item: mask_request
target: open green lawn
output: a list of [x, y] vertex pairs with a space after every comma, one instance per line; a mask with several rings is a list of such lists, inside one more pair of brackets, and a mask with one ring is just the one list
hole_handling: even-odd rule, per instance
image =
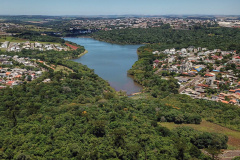
[[150, 93], [142, 93], [138, 94], [135, 95], [129, 97], [131, 98], [134, 99], [140, 99], [153, 98], [148, 94]]
[[44, 31], [49, 32], [55, 32], [56, 30], [51, 29], [53, 28], [39, 27], [38, 27], [34, 25], [25, 25], [25, 26], [27, 30], [35, 31], [46, 32]]
[[0, 36], [0, 42], [6, 42], [4, 41], [15, 42], [22, 42], [27, 40], [25, 40], [21, 39], [10, 36], [5, 36], [7, 37]]
[[7, 50], [4, 48], [0, 48], [0, 50], [5, 52]]
[[66, 73], [71, 72], [72, 72], [74, 71], [66, 67], [61, 65], [57, 65], [57, 66], [54, 71], [57, 72], [58, 71], [62, 71]]
[[192, 127], [193, 128], [197, 130], [207, 132], [211, 132], [220, 133], [228, 136], [229, 140], [228, 141], [228, 145], [229, 149], [240, 149], [240, 133], [239, 131], [235, 131], [210, 122], [203, 120], [200, 125], [192, 124], [177, 124], [165, 122], [161, 122], [160, 124], [165, 127], [169, 128], [171, 130], [177, 127], [184, 126]]

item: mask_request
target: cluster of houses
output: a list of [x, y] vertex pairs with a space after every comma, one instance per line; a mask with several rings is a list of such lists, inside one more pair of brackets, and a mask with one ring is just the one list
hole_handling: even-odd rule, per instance
[[[226, 70], [226, 64], [234, 64], [236, 67], [236, 69], [240, 69], [240, 58], [235, 51], [222, 51], [219, 49], [209, 50], [205, 48], [198, 47], [198, 48], [191, 46], [189, 48], [183, 48], [179, 50], [173, 49], [167, 49], [163, 51], [154, 51], [153, 54], [157, 57], [161, 54], [166, 54], [165, 59], [157, 60], [159, 59], [153, 60], [153, 68], [158, 70], [154, 73], [158, 73], [162, 71], [174, 72], [178, 76], [174, 78], [177, 79], [180, 86], [179, 92], [182, 94], [187, 94], [193, 98], [200, 99], [204, 99], [216, 101], [220, 101], [224, 103], [228, 103], [238, 105], [240, 105], [240, 84], [238, 76], [238, 73], [236, 73], [232, 70]], [[225, 64], [215, 62], [220, 61], [227, 57]], [[227, 86], [231, 89], [222, 89], [221, 86]], [[209, 63], [212, 67], [210, 71], [208, 67]], [[214, 93], [209, 92], [209, 90], [214, 90]]]
[[25, 42], [21, 42], [21, 43], [5, 41], [6, 42], [3, 42], [0, 46], [0, 48], [7, 50], [5, 51], [14, 52], [19, 52], [23, 49], [30, 50], [36, 50], [45, 51], [49, 50], [62, 51], [67, 51], [69, 50], [67, 46], [62, 46], [59, 44], [43, 44], [38, 42], [32, 43], [28, 42], [30, 41]]
[[9, 60], [13, 57], [5, 55], [0, 55], [0, 64], [5, 65], [13, 65], [12, 61]]
[[[186, 94], [192, 97], [192, 98], [201, 99], [205, 99], [214, 101], [218, 101], [220, 102], [229, 104], [240, 105], [240, 83], [239, 79], [230, 73], [226, 72], [227, 73], [220, 73], [222, 74], [222, 78], [227, 78], [227, 81], [221, 80], [217, 80], [215, 76], [219, 74], [219, 72], [209, 72], [204, 75], [204, 77], [195, 78], [191, 79], [191, 78], [181, 82], [187, 84], [192, 82], [190, 81], [194, 81], [193, 79], [197, 79], [196, 81], [189, 86], [184, 88], [181, 90], [181, 94]], [[230, 90], [222, 89], [221, 88], [222, 85], [226, 85], [230, 86]], [[210, 89], [215, 89], [217, 93], [210, 93], [206, 92]]]
[[31, 81], [35, 79], [36, 79], [42, 75], [43, 71], [33, 71], [25, 69], [17, 68], [9, 69], [11, 68], [1, 68], [0, 66], [0, 89], [6, 88], [7, 86], [12, 87], [21, 84], [25, 81]]
[[71, 24], [72, 24], [71, 28], [68, 29], [70, 30], [88, 28], [94, 28], [106, 30], [116, 29], [135, 28], [142, 28], [159, 27], [163, 25], [164, 24], [168, 24], [174, 29], [189, 29], [189, 27], [193, 27], [192, 26], [201, 24], [202, 25], [210, 24], [213, 25], [217, 23], [215, 20], [209, 19], [210, 20], [195, 19], [191, 18], [191, 19], [176, 18], [156, 17], [127, 17], [123, 18], [113, 18], [93, 19], [81, 19], [71, 20]]
[[[11, 66], [13, 67], [0, 67], [0, 89], [6, 88], [7, 86], [12, 87], [21, 84], [25, 81], [31, 81], [40, 77], [45, 70], [40, 68], [38, 68], [38, 71], [32, 70], [28, 70], [24, 68], [20, 68], [16, 66]], [[38, 67], [36, 63], [30, 59], [28, 58], [19, 58], [18, 56], [14, 56], [14, 57], [4, 55], [0, 55], [0, 65], [7, 61], [2, 61], [1, 60], [7, 60], [11, 59], [13, 61], [8, 61], [9, 62], [15, 61], [25, 66]], [[13, 65], [12, 63], [10, 66]], [[4, 65], [1, 65], [2, 66]]]

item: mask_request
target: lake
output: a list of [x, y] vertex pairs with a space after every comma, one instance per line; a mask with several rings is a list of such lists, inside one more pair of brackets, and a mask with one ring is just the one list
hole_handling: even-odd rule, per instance
[[84, 46], [88, 53], [77, 59], [72, 60], [88, 66], [89, 68], [94, 69], [95, 73], [104, 79], [108, 81], [113, 88], [117, 91], [122, 90], [126, 91], [128, 95], [139, 91], [143, 88], [139, 84], [135, 83], [131, 77], [126, 73], [138, 59], [137, 50], [141, 45], [125, 45], [113, 44], [92, 39], [93, 38], [64, 38], [64, 39], [75, 43]]

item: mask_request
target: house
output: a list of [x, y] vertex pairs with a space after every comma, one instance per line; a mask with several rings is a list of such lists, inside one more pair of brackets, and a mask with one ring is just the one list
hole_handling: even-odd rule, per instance
[[159, 51], [155, 51], [153, 52], [151, 53], [153, 54], [159, 54]]
[[195, 47], [193, 46], [191, 46], [186, 49], [190, 52], [194, 52], [193, 51]]
[[197, 51], [199, 50], [195, 48], [193, 51], [195, 53], [199, 52]]
[[51, 79], [45, 79], [45, 80], [41, 82], [45, 83], [51, 82]]
[[2, 64], [5, 65], [13, 65], [12, 61], [3, 61]]
[[236, 62], [240, 62], [240, 56], [236, 56], [232, 58], [232, 61]]
[[224, 58], [221, 56], [217, 56], [215, 55], [211, 57], [215, 60], [222, 60]]
[[203, 68], [200, 66], [196, 66], [194, 67], [193, 67], [192, 71], [195, 72], [200, 72]]
[[179, 80], [177, 81], [181, 83], [186, 82], [190, 79], [186, 77], [175, 77], [175, 79]]
[[174, 48], [170, 49], [170, 52], [175, 52], [176, 50], [177, 49]]
[[236, 89], [235, 92], [236, 93], [240, 93], [240, 89]]
[[11, 73], [12, 72], [6, 72], [6, 76], [9, 76]]
[[201, 93], [205, 93], [205, 90], [202, 88], [196, 88], [195, 91]]
[[173, 67], [169, 68], [169, 72], [174, 72], [178, 73], [178, 68], [175, 66], [171, 66]]
[[230, 104], [236, 105], [237, 104], [237, 100], [236, 99], [232, 99], [229, 101], [229, 105]]
[[5, 41], [1, 46], [1, 48], [8, 48], [9, 41]]
[[204, 75], [206, 82], [207, 85], [213, 85], [213, 84], [216, 79], [216, 75], [213, 73], [209, 73]]
[[0, 86], [0, 89], [5, 89], [7, 87], [5, 86]]
[[218, 101], [218, 97], [217, 96], [213, 96], [210, 98], [214, 101]]
[[240, 86], [240, 80], [238, 83], [238, 86]]
[[187, 51], [187, 49], [186, 48], [182, 48], [181, 51], [182, 53], [186, 53]]
[[207, 56], [207, 53], [205, 52], [200, 52], [196, 55], [199, 56]]
[[17, 75], [13, 78], [16, 80], [21, 78], [23, 76], [21, 75]]
[[181, 66], [180, 65], [180, 70], [183, 72], [187, 72], [191, 70], [192, 66], [192, 62], [188, 61], [187, 62], [183, 62]]
[[154, 63], [158, 64], [160, 61], [157, 59], [153, 61]]
[[229, 104], [229, 102], [224, 100], [221, 100], [222, 103]]
[[6, 73], [0, 73], [0, 78], [5, 78], [6, 77]]
[[14, 83], [15, 85], [15, 81], [9, 81], [5, 84], [8, 86], [13, 86]]
[[171, 57], [167, 59], [168, 63], [173, 63], [173, 62], [175, 59], [175, 57]]
[[203, 76], [208, 78], [209, 77], [214, 77], [216, 75], [212, 73], [208, 73], [210, 74], [206, 74]]
[[229, 92], [235, 93], [236, 90], [231, 90], [233, 89], [229, 90]]
[[203, 84], [199, 84], [196, 86], [199, 86], [203, 88], [208, 88], [209, 86], [210, 85]]

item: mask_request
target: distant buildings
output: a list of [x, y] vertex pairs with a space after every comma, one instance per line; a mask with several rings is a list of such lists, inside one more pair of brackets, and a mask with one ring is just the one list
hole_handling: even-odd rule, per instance
[[28, 41], [20, 43], [12, 42], [11, 42], [6, 41], [2, 43], [0, 48], [6, 49], [6, 51], [13, 52], [19, 52], [24, 49], [29, 50], [34, 50], [47, 51], [51, 50], [60, 51], [67, 51], [70, 49], [66, 46], [62, 46], [59, 44], [43, 44], [38, 42], [32, 43], [31, 43]]

